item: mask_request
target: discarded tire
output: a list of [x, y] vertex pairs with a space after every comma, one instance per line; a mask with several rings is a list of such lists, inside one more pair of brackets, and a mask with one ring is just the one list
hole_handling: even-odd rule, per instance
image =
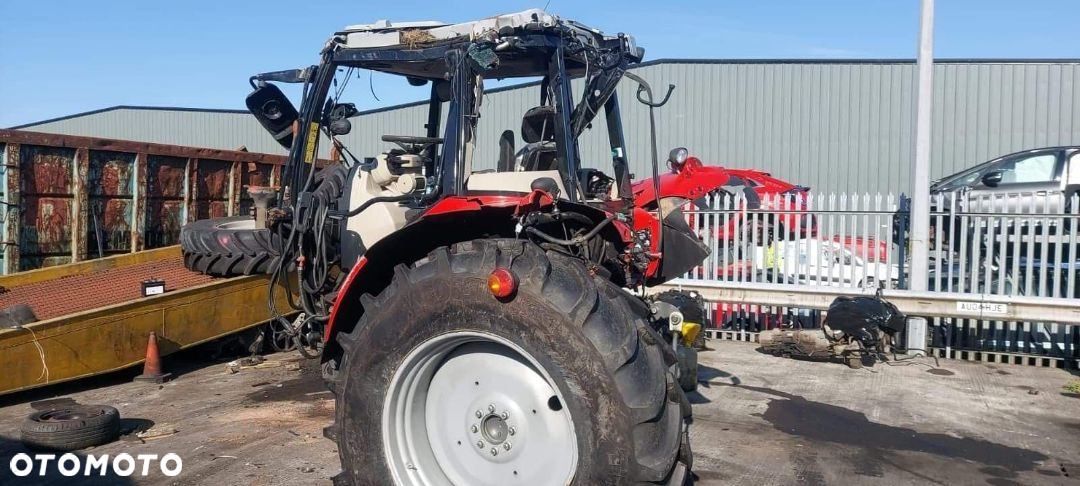
[[104, 405], [73, 405], [60, 408], [38, 411], [30, 415], [23, 423], [21, 429], [21, 440], [28, 448], [42, 450], [69, 451], [81, 449], [106, 443], [115, 439], [119, 432], [120, 418], [117, 409]]
[[[266, 228], [256, 228], [254, 219], [247, 215], [199, 220], [186, 224], [181, 230], [180, 239], [185, 265], [188, 269], [209, 275], [224, 276], [267, 274], [277, 267], [281, 257], [282, 239], [277, 233]], [[331, 166], [316, 174], [314, 193], [316, 198], [327, 202], [336, 201], [341, 194], [348, 171], [342, 166]]]
[[255, 220], [249, 216], [234, 216], [230, 217], [199, 220], [189, 223], [182, 228], [180, 237], [185, 265], [188, 269], [210, 275], [223, 276], [264, 274], [275, 268], [280, 258], [279, 249], [281, 245], [279, 236], [266, 228], [255, 229]]
[[[669, 369], [676, 360], [662, 339], [629, 304], [625, 292], [606, 281], [590, 275], [578, 261], [519, 240], [480, 240], [438, 249], [410, 267], [399, 266], [389, 286], [377, 296], [365, 295], [359, 300], [366, 313], [354, 327], [335, 336], [343, 355], [329, 358], [331, 388], [336, 393], [336, 419], [328, 434], [336, 438], [343, 471], [334, 484], [472, 484], [647, 484], [680, 485], [690, 482], [689, 405]], [[519, 279], [513, 294], [500, 300], [487, 288], [488, 275], [497, 267], [509, 268]]]

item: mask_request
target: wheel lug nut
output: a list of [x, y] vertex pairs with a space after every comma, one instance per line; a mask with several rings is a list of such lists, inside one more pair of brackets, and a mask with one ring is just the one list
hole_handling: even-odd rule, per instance
[[508, 431], [509, 435], [512, 436], [516, 434], [516, 430], [514, 427], [510, 427]]
[[482, 448], [481, 449], [485, 447], [485, 445], [482, 441], [478, 441], [477, 444], [478, 448]]
[[509, 451], [512, 447], [511, 443], [507, 442], [503, 446], [506, 451]]
[[478, 426], [474, 424], [474, 425], [471, 426], [471, 430], [473, 433], [477, 433], [478, 431]]
[[507, 420], [509, 416], [508, 412], [504, 411], [503, 413], [502, 411], [501, 417], [503, 420]]
[[489, 404], [488, 408], [489, 412], [495, 413], [495, 408], [494, 404]]
[[482, 411], [481, 410], [477, 410], [475, 413], [475, 415], [477, 418], [481, 418], [483, 415]]
[[491, 448], [490, 452], [492, 456], [496, 456], [498, 455], [498, 451], [497, 448], [493, 448], [495, 447]]

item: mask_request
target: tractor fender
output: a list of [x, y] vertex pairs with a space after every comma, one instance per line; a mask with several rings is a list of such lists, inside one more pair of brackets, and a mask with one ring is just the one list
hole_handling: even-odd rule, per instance
[[[521, 211], [552, 204], [553, 200], [541, 191], [524, 195], [519, 193], [454, 196], [444, 198], [435, 204], [416, 220], [372, 245], [351, 268], [337, 294], [323, 333], [325, 343], [330, 355], [334, 354], [334, 335], [342, 331], [350, 331], [363, 313], [360, 297], [366, 294], [377, 295], [389, 284], [398, 265], [409, 265], [427, 256], [432, 250], [461, 242], [484, 238], [515, 238], [516, 214]], [[570, 207], [598, 221], [606, 217], [603, 211], [584, 205], [562, 202], [559, 207]], [[628, 240], [633, 236], [621, 223], [612, 225], [612, 231], [619, 231], [607, 237]]]
[[360, 297], [365, 294], [377, 295], [390, 283], [396, 266], [417, 261], [436, 248], [491, 235], [512, 237], [514, 224], [512, 216], [521, 199], [520, 195], [485, 195], [487, 196], [446, 197], [427, 210], [424, 215], [372, 245], [350, 269], [336, 297], [323, 333], [325, 342], [329, 347], [334, 344], [333, 336], [345, 327], [352, 327], [362, 315]]

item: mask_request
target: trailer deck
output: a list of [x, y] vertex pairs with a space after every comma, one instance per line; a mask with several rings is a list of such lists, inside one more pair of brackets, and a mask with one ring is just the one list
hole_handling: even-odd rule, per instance
[[[18, 327], [0, 329], [0, 395], [11, 392], [99, 374], [137, 365], [145, 358], [148, 335], [152, 330], [157, 334], [160, 353], [164, 355], [261, 324], [271, 318], [266, 303], [268, 280], [265, 276], [214, 278], [184, 269], [178, 246], [47, 268], [0, 277], [0, 308], [22, 303], [30, 306], [38, 320]], [[142, 282], [150, 278], [165, 282], [165, 293], [148, 297], [142, 296]], [[284, 300], [284, 289], [276, 290]]]
[[0, 309], [17, 304], [29, 304], [38, 320], [45, 320], [142, 298], [141, 283], [149, 278], [164, 280], [166, 293], [208, 283], [216, 279], [210, 276], [191, 272], [184, 267], [180, 259], [169, 259], [150, 261], [84, 274], [76, 274], [27, 284], [8, 289], [0, 295]]

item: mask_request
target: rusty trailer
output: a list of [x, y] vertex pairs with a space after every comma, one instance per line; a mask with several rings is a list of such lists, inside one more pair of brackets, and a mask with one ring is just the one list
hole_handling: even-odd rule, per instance
[[0, 129], [0, 200], [4, 213], [0, 219], [3, 253], [0, 271], [5, 274], [178, 244], [179, 230], [187, 221], [248, 213], [253, 203], [246, 187], [276, 185], [286, 157], [278, 155], [42, 133], [18, 130]]
[[[185, 270], [177, 243], [182, 225], [198, 219], [246, 214], [254, 204], [246, 188], [277, 184], [285, 157], [277, 155], [0, 129], [0, 274], [0, 310], [16, 304], [28, 304], [38, 321], [15, 328], [0, 328], [0, 395], [134, 366], [144, 359], [148, 334], [155, 331], [163, 355], [264, 323], [271, 317], [267, 305], [267, 277], [214, 278]], [[143, 298], [141, 284], [146, 279], [164, 280], [164, 294]]]
[[[262, 324], [271, 318], [267, 305], [268, 276], [216, 278], [189, 271], [183, 266], [178, 245], [157, 249], [0, 276], [0, 309], [19, 304], [29, 305], [38, 321], [0, 330], [0, 395], [114, 371], [140, 364], [145, 357], [148, 337], [151, 331], [156, 332], [160, 353], [164, 355]], [[152, 280], [164, 281], [165, 293], [143, 297], [142, 282]], [[285, 299], [284, 288], [278, 287], [279, 299]]]

